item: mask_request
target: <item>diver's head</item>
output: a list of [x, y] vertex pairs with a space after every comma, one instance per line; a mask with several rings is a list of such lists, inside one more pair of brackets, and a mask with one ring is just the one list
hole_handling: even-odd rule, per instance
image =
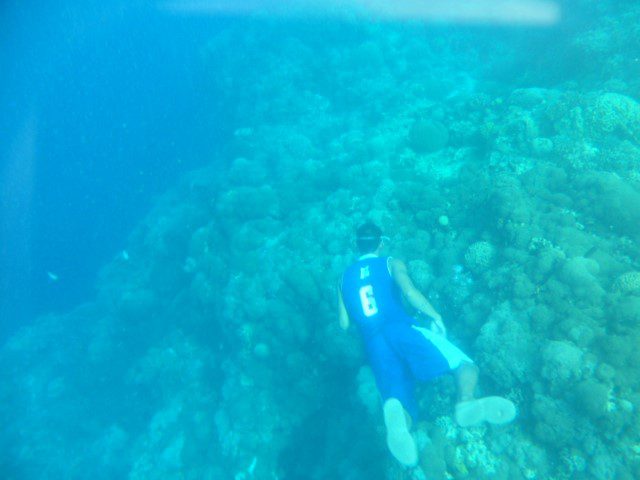
[[373, 223], [368, 221], [357, 228], [356, 233], [356, 245], [358, 250], [361, 255], [370, 254], [372, 253], [377, 254], [383, 246], [385, 241], [388, 241], [388, 237], [382, 236], [382, 231], [378, 226]]

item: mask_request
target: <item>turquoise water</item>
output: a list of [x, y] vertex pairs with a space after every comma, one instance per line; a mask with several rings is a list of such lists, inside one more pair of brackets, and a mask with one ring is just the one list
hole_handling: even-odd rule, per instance
[[[31, 152], [32, 167], [11, 178], [11, 159], [2, 164], [3, 235], [14, 240], [2, 247], [3, 264], [38, 269], [65, 304], [42, 299], [32, 318], [4, 315], [11, 326], [0, 351], [0, 473], [7, 479], [462, 479], [631, 479], [640, 477], [640, 246], [640, 6], [634, 3], [574, 1], [559, 3], [530, 3], [508, 16], [505, 4], [482, 3], [484, 10], [443, 14], [411, 5], [403, 15], [372, 4], [371, 10], [312, 5], [273, 9], [257, 3], [166, 2], [152, 9], [161, 23], [136, 24], [152, 36], [135, 37], [120, 47], [139, 60], [161, 37], [166, 48], [141, 78], [150, 88], [130, 91], [125, 105], [145, 104], [145, 108], [122, 107], [122, 117], [148, 126], [167, 116], [161, 127], [135, 131], [115, 166], [159, 172], [156, 176], [116, 176], [107, 156], [94, 157], [85, 176], [102, 180], [86, 186], [82, 176], [57, 177], [58, 208], [43, 210], [27, 200], [41, 191], [18, 189], [8, 178], [27, 180], [47, 158], [37, 141]], [[391, 240], [387, 253], [405, 260], [415, 283], [442, 314], [451, 338], [476, 361], [481, 371], [479, 393], [503, 395], [516, 403], [519, 417], [510, 426], [458, 428], [451, 417], [456, 392], [452, 378], [444, 377], [417, 390], [423, 418], [413, 424], [420, 451], [420, 468], [404, 471], [387, 451], [380, 403], [355, 330], [343, 332], [337, 324], [336, 285], [344, 268], [356, 257], [352, 232], [367, 219], [378, 223]], [[10, 200], [16, 192], [35, 222], [69, 225], [115, 224], [64, 248], [29, 229]], [[108, 199], [92, 214], [67, 209], [74, 187]], [[77, 149], [60, 149], [61, 168], [74, 171]], [[40, 265], [39, 258], [61, 258], [67, 271]], [[97, 145], [121, 144], [123, 133], [114, 130]], [[22, 117], [27, 134], [39, 118], [36, 109]], [[52, 146], [64, 141], [67, 124], [59, 121]], [[161, 106], [196, 105], [181, 116]], [[116, 14], [114, 38], [127, 31]], [[175, 146], [145, 153], [144, 145], [170, 145]], [[87, 133], [79, 120], [68, 135]], [[6, 245], [19, 245], [22, 264]], [[86, 290], [64, 282], [75, 275]], [[31, 276], [20, 281], [38, 292]], [[29, 251], [44, 251], [47, 255], [29, 258]], [[117, 225], [124, 204], [129, 215]]]

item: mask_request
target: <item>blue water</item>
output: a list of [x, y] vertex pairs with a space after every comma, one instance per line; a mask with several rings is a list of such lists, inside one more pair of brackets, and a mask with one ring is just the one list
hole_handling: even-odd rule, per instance
[[[214, 95], [207, 91], [200, 53], [206, 41], [228, 21], [224, 19], [192, 17], [176, 18], [146, 2], [58, 2], [5, 4], [2, 27], [3, 34], [1, 96], [3, 186], [10, 191], [11, 199], [3, 198], [0, 279], [0, 314], [4, 333], [46, 311], [62, 311], [89, 298], [100, 266], [124, 249], [129, 232], [151, 206], [152, 199], [174, 183], [176, 176], [211, 160], [219, 150], [225, 127], [216, 108]], [[32, 160], [18, 159], [11, 152], [21, 148], [32, 152]], [[54, 273], [59, 279], [52, 282], [46, 272]]]

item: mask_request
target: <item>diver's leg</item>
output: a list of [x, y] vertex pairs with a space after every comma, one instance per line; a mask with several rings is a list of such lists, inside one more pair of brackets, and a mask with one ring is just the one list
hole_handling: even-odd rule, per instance
[[478, 379], [478, 368], [475, 364], [463, 361], [455, 371], [455, 375], [457, 386], [458, 398], [458, 402], [468, 401], [474, 399], [475, 390]]
[[388, 447], [393, 456], [404, 466], [414, 466], [418, 460], [417, 448], [414, 440], [410, 432], [411, 424], [411, 415], [417, 414], [417, 406], [415, 401], [413, 380], [410, 374], [382, 336], [370, 340], [368, 347], [368, 356], [378, 389], [383, 400], [383, 410], [385, 425], [387, 433], [386, 438]]
[[409, 467], [415, 466], [418, 461], [418, 455], [417, 446], [411, 433], [412, 417], [417, 414], [418, 409], [414, 393], [414, 383], [409, 371], [400, 363], [399, 359], [388, 359], [389, 363], [396, 365], [393, 375], [388, 377], [389, 382], [383, 408], [385, 425], [387, 432], [387, 446], [394, 457], [403, 465]]

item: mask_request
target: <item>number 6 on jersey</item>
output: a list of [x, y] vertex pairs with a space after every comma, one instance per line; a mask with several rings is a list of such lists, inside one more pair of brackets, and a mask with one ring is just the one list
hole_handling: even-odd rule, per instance
[[363, 311], [365, 316], [369, 317], [374, 315], [378, 313], [378, 309], [373, 292], [372, 285], [366, 285], [360, 288], [359, 293], [360, 298]]

